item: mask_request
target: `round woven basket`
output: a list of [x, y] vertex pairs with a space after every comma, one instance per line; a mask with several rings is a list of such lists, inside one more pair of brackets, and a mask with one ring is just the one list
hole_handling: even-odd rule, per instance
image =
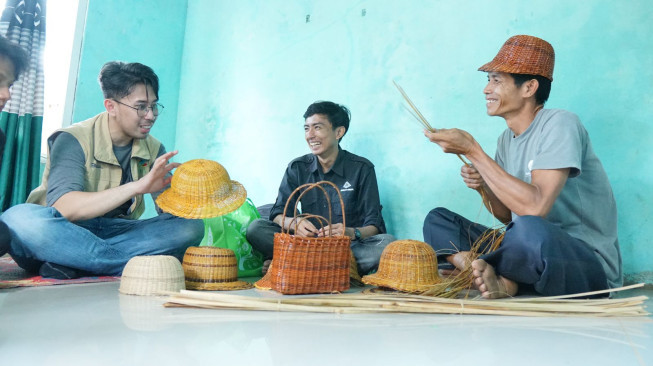
[[172, 256], [162, 255], [157, 255], [153, 256], [137, 256], [130, 259], [123, 270], [120, 283], [119, 292], [124, 294], [149, 296], [150, 295], [155, 295], [163, 291], [179, 292], [180, 290], [185, 289], [184, 278], [184, 273], [181, 264], [178, 259]]
[[367, 284], [393, 289], [404, 292], [411, 292], [418, 293], [429, 289], [429, 287], [440, 282], [438, 275], [436, 254], [432, 247], [426, 243], [414, 240], [399, 240], [391, 243], [385, 248], [381, 256], [378, 271], [371, 275], [363, 276], [362, 281]]
[[193, 246], [188, 248], [184, 256], [182, 265], [185, 276], [185, 280], [186, 288], [190, 290], [208, 290], [212, 291], [223, 290], [237, 290], [248, 289], [253, 287], [250, 283], [237, 280], [238, 270], [237, 261], [234, 253], [231, 249], [204, 246], [200, 247]]
[[176, 169], [173, 175], [170, 188], [166, 190], [157, 198], [156, 203], [163, 211], [179, 217], [194, 219], [216, 217], [232, 212], [241, 206], [246, 199], [247, 193], [244, 187], [238, 182], [231, 180], [225, 168], [216, 161], [201, 159], [195, 159], [182, 164]]

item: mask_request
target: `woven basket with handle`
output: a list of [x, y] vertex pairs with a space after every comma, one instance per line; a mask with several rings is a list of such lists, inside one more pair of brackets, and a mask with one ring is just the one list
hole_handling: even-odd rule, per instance
[[[331, 293], [343, 291], [349, 289], [350, 251], [350, 238], [346, 236], [334, 236], [328, 231], [324, 237], [306, 237], [290, 234], [288, 230], [282, 229], [283, 232], [274, 234], [274, 249], [273, 253], [274, 265], [269, 269], [270, 274], [269, 279], [273, 290], [286, 294]], [[343, 223], [345, 227], [345, 212], [342, 197], [336, 185], [327, 181], [303, 184], [293, 191], [285, 205], [283, 217], [286, 217], [286, 213], [289, 203], [295, 195], [299, 193], [293, 212], [297, 213], [297, 204], [305, 193], [313, 189], [320, 189], [326, 196], [328, 207], [331, 207], [330, 199], [323, 185], [331, 186], [338, 194], [342, 211]], [[294, 226], [295, 232], [302, 220], [314, 218], [324, 227], [325, 223], [330, 226], [332, 222], [331, 211], [328, 218], [312, 215], [299, 215], [294, 217], [289, 228]]]

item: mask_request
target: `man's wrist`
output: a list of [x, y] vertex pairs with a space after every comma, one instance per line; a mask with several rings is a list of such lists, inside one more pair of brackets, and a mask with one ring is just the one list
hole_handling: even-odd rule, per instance
[[354, 233], [353, 240], [360, 240], [361, 238], [361, 233], [359, 229], [358, 228], [354, 228]]

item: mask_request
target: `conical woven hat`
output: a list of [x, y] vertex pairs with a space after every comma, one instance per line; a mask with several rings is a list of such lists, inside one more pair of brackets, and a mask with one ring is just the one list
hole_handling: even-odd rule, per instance
[[405, 292], [422, 292], [426, 290], [431, 286], [440, 282], [438, 275], [436, 254], [432, 247], [426, 243], [414, 240], [399, 240], [391, 243], [384, 249], [381, 256], [378, 271], [371, 275], [363, 276], [362, 281], [367, 284], [394, 289]]
[[164, 255], [155, 255], [153, 256], [137, 256], [130, 259], [127, 263], [122, 273], [119, 291], [121, 293], [131, 295], [155, 295], [163, 291], [168, 291], [177, 292], [185, 288], [184, 281], [184, 273], [181, 264], [178, 259], [172, 256]]
[[221, 290], [239, 290], [252, 288], [254, 286], [247, 282], [237, 280], [238, 268], [236, 257], [233, 250], [224, 248], [205, 246], [191, 246], [186, 251], [184, 256], [182, 265], [185, 276], [185, 280], [186, 288], [190, 290], [208, 290], [212, 291]]
[[229, 175], [222, 165], [214, 161], [202, 159], [195, 159], [182, 164], [178, 167], [173, 175], [170, 188], [165, 191], [157, 198], [156, 203], [163, 211], [179, 217], [194, 219], [215, 217], [227, 214], [239, 208], [245, 201], [247, 193], [244, 187], [239, 183], [230, 179]]
[[501, 72], [519, 74], [537, 75], [544, 76], [553, 82], [553, 74], [555, 59], [555, 55], [553, 47], [546, 41], [536, 37], [525, 35], [519, 35], [511, 37], [507, 40], [492, 61], [480, 67], [478, 70], [488, 72]]

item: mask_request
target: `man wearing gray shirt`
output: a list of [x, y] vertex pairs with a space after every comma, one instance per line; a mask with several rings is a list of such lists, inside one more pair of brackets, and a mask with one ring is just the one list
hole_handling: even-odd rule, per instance
[[67, 279], [84, 274], [119, 275], [129, 259], [138, 255], [172, 255], [181, 260], [187, 247], [198, 244], [203, 237], [204, 227], [202, 220], [190, 220], [166, 214], [144, 220], [138, 220], [144, 209], [144, 195], [150, 193], [154, 198], [170, 185], [172, 170], [180, 164], [168, 162], [178, 151], [167, 152], [161, 143], [149, 134], [163, 106], [158, 103], [159, 80], [152, 69], [140, 63], [109, 62], [100, 70], [99, 81], [105, 98], [104, 105], [106, 111], [87, 120], [57, 131], [48, 138], [49, 153], [41, 185], [32, 191], [25, 204], [15, 206], [6, 211], [0, 218], [10, 228], [11, 240], [9, 252], [18, 265], [27, 270], [48, 277]]
[[[504, 117], [508, 127], [499, 138], [495, 159], [490, 158], [470, 134], [459, 129], [445, 129], [424, 133], [430, 140], [440, 146], [444, 152], [465, 155], [472, 165], [462, 167], [461, 174], [466, 185], [480, 193], [485, 205], [496, 218], [506, 225], [505, 234], [498, 249], [490, 252], [489, 247], [495, 239], [487, 236], [489, 228], [472, 222], [444, 208], [436, 208], [427, 215], [424, 225], [424, 239], [437, 250], [439, 261], [451, 263], [456, 268], [447, 272], [456, 273], [472, 265], [474, 285], [484, 298], [498, 298], [516, 295], [520, 289], [532, 289], [543, 295], [573, 294], [619, 287], [622, 283], [621, 259], [617, 235], [617, 210], [610, 183], [601, 163], [594, 152], [587, 132], [576, 115], [567, 111], [542, 108], [548, 98], [553, 77], [554, 51], [549, 43], [536, 37], [521, 35], [509, 38], [492, 61], [478, 69], [488, 73], [488, 83], [484, 90], [488, 115]], [[480, 248], [481, 255], [476, 259], [470, 255], [471, 244], [483, 239]]]

